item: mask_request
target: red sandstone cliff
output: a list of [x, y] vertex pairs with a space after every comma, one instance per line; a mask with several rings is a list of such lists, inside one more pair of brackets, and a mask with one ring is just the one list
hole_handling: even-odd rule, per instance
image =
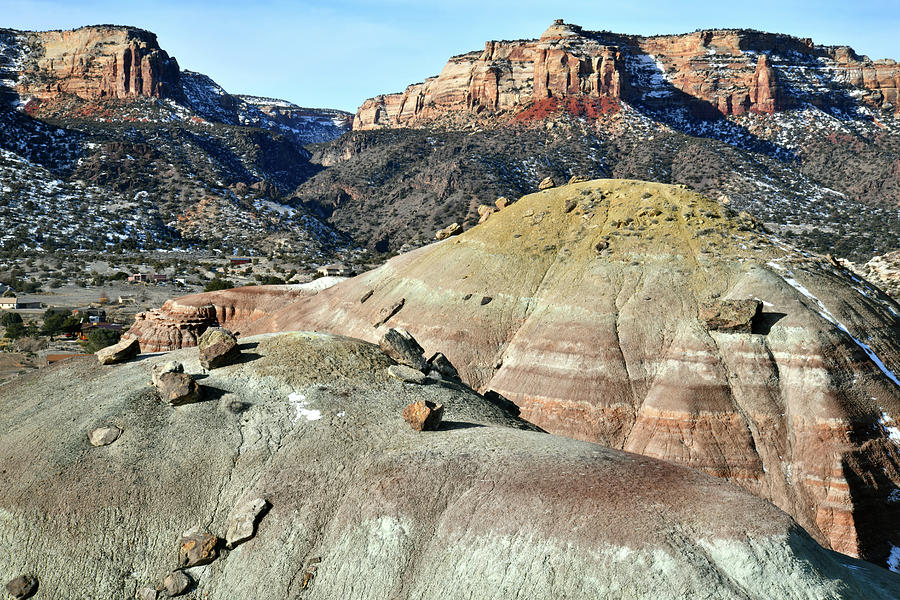
[[[871, 61], [844, 47], [816, 46], [808, 39], [744, 30], [712, 30], [680, 35], [645, 37], [586, 31], [558, 20], [537, 40], [489, 41], [482, 52], [472, 52], [451, 58], [439, 75], [408, 87], [404, 92], [377, 96], [362, 103], [354, 119], [354, 129], [415, 125], [449, 113], [515, 113], [542, 99], [576, 97], [645, 102], [692, 102], [727, 115], [776, 112], [801, 101], [822, 102], [822, 96], [835, 93], [837, 87], [859, 88], [862, 101], [874, 109], [899, 110], [900, 66], [893, 61]], [[821, 86], [819, 74], [831, 79], [834, 85]], [[788, 93], [783, 79], [789, 78], [795, 97]], [[792, 68], [801, 64], [806, 71]]]
[[122, 99], [138, 97], [174, 97], [180, 95], [179, 68], [176, 60], [159, 47], [155, 34], [137, 28], [104, 25], [87, 27], [66, 31], [29, 32], [20, 34], [29, 50], [23, 57], [16, 84], [17, 91], [22, 98], [33, 98], [43, 101], [53, 100], [62, 94], [70, 94], [86, 100], [94, 100], [106, 98]]

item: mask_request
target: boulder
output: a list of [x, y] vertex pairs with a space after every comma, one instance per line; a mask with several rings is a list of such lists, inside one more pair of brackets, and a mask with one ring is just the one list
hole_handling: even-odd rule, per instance
[[427, 360], [427, 364], [431, 371], [435, 371], [441, 375], [444, 378], [457, 381], [460, 379], [458, 371], [444, 354], [440, 352], [436, 352], [432, 357]]
[[444, 410], [443, 404], [437, 404], [428, 400], [420, 400], [405, 407], [402, 413], [404, 420], [408, 422], [413, 429], [417, 431], [432, 431], [437, 430], [440, 425]]
[[422, 384], [427, 381], [426, 375], [421, 371], [408, 366], [400, 364], [402, 365], [392, 365], [387, 368], [387, 373], [392, 377], [406, 383]]
[[499, 211], [514, 203], [514, 200], [510, 200], [509, 198], [501, 196], [495, 200], [495, 205]]
[[479, 219], [478, 223], [480, 224], [486, 221], [490, 216], [498, 211], [497, 207], [486, 205], [479, 205], [477, 209], [479, 215]]
[[178, 570], [172, 572], [164, 578], [162, 585], [162, 590], [167, 596], [172, 597], [181, 595], [188, 591], [193, 582], [190, 576], [182, 571]]
[[114, 426], [108, 426], [95, 429], [90, 432], [88, 436], [91, 444], [96, 447], [105, 446], [111, 444], [118, 439], [122, 432], [122, 430]]
[[424, 357], [424, 351], [412, 335], [404, 329], [400, 328], [390, 328], [382, 337], [379, 342], [379, 346], [386, 354], [399, 363], [413, 368], [423, 372], [427, 370], [427, 363]]
[[206, 369], [213, 369], [232, 364], [240, 356], [241, 352], [234, 334], [226, 329], [218, 327], [209, 327], [198, 340], [199, 358], [201, 366]]
[[555, 182], [552, 177], [548, 176], [541, 181], [538, 186], [538, 189], [542, 191], [553, 188], [556, 186]]
[[579, 183], [583, 183], [589, 181], [589, 179], [588, 178], [583, 176], [574, 175], [573, 174], [568, 181], [569, 186], [570, 185]]
[[136, 356], [140, 353], [140, 346], [137, 338], [125, 338], [115, 344], [99, 350], [96, 355], [100, 364], [107, 365], [120, 363], [130, 359]]
[[457, 223], [455, 222], [447, 227], [438, 231], [435, 236], [437, 240], [442, 240], [463, 233], [463, 228]]
[[181, 362], [175, 361], [167, 361], [167, 362], [155, 365], [151, 369], [151, 381], [154, 386], [159, 386], [159, 377], [166, 373], [184, 373], [184, 368]]
[[34, 576], [26, 574], [17, 577], [6, 583], [6, 590], [11, 596], [17, 600], [27, 598], [33, 595], [37, 588], [38, 582]]
[[715, 300], [702, 303], [699, 307], [699, 318], [708, 330], [735, 333], [751, 333], [754, 321], [760, 314], [763, 306], [761, 301], [754, 299], [746, 299], [744, 300]]
[[135, 595], [137, 600], [159, 600], [159, 591], [152, 587], [144, 587], [138, 589]]
[[227, 547], [231, 548], [252, 538], [255, 534], [258, 521], [263, 513], [271, 506], [267, 499], [257, 497], [244, 501], [234, 508], [228, 519], [226, 538]]
[[218, 558], [218, 552], [217, 548], [219, 541], [218, 537], [200, 529], [193, 529], [183, 534], [179, 542], [178, 561], [179, 567], [186, 568], [207, 564]]
[[173, 406], [178, 406], [199, 401], [201, 394], [200, 386], [189, 374], [181, 372], [170, 372], [162, 374], [158, 377], [156, 387], [160, 395], [162, 400]]

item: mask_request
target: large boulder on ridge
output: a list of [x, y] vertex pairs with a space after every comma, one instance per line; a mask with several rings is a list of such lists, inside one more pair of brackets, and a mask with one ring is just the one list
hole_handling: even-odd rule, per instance
[[[147, 366], [174, 358], [192, 372], [199, 368], [195, 349], [107, 369], [90, 359], [66, 361], [20, 378], [15, 386], [0, 386], [0, 468], [4, 472], [0, 495], [0, 581], [28, 571], [40, 579], [47, 598], [122, 599], [156, 588], [175, 563], [174, 539], [199, 523], [213, 536], [226, 536], [235, 510], [249, 498], [264, 498], [272, 505], [250, 538], [206, 566], [190, 568], [186, 588], [171, 590], [210, 600], [238, 598], [385, 599], [641, 598], [672, 599], [714, 596], [724, 600], [891, 599], [900, 596], [900, 575], [822, 548], [784, 512], [720, 479], [653, 459], [546, 434], [459, 384], [408, 386], [385, 374], [392, 360], [371, 343], [320, 334], [291, 333], [246, 339], [255, 345], [255, 359], [209, 373], [203, 384], [239, 398], [247, 407], [239, 413], [222, 410], [215, 400], [174, 409], [158, 402], [147, 386]], [[445, 405], [445, 420], [438, 429], [425, 435], [411, 430], [399, 413], [417, 399]], [[93, 423], [114, 420], [130, 433], [104, 452], [92, 452], [83, 431]]]

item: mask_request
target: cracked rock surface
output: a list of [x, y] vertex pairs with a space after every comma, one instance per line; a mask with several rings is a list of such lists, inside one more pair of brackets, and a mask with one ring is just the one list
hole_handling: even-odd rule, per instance
[[[784, 512], [720, 479], [654, 459], [544, 433], [456, 382], [411, 387], [386, 375], [392, 361], [373, 344], [325, 334], [287, 333], [244, 338], [241, 347], [255, 358], [214, 370], [204, 379], [205, 401], [178, 407], [162, 404], [147, 380], [152, 365], [178, 359], [189, 373], [199, 369], [195, 348], [106, 368], [90, 358], [65, 361], [0, 388], [0, 523], [0, 579], [30, 571], [41, 579], [41, 598], [127, 599], [162, 580], [177, 560], [173, 540], [194, 526], [224, 538], [235, 508], [248, 499], [265, 498], [272, 506], [257, 524], [256, 534], [207, 565], [190, 568], [184, 598], [436, 599], [589, 598], [643, 597], [665, 599], [709, 597], [731, 600], [896, 598], [900, 593], [900, 576], [822, 548]], [[400, 416], [403, 407], [420, 399], [445, 405], [444, 422], [426, 436], [411, 430]], [[84, 433], [94, 422], [115, 421], [130, 433], [101, 452], [93, 451]], [[227, 394], [244, 404], [240, 411], [221, 410], [219, 397]]]

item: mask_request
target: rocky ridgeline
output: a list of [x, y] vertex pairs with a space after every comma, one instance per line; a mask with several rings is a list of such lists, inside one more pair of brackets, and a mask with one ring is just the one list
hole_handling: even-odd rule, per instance
[[[434, 356], [428, 368], [420, 345], [408, 332], [387, 328], [379, 346], [344, 337], [310, 333], [291, 333], [243, 338], [240, 360], [202, 374], [202, 347], [108, 365], [87, 358], [65, 361], [0, 389], [0, 466], [5, 474], [0, 496], [4, 525], [0, 530], [0, 579], [11, 596], [157, 600], [167, 597], [276, 599], [294, 597], [379, 599], [392, 597], [495, 599], [534, 597], [598, 598], [612, 590], [629, 597], [672, 599], [714, 594], [723, 600], [890, 599], [900, 594], [900, 578], [878, 567], [824, 549], [783, 512], [725, 482], [683, 467], [537, 431], [499, 398], [481, 396], [459, 382], [433, 373], [450, 365]], [[169, 403], [146, 379], [196, 372], [203, 394], [188, 403]], [[402, 365], [428, 378], [413, 384], [390, 373]]]
[[[403, 93], [381, 95], [363, 102], [354, 119], [353, 129], [410, 126], [456, 112], [516, 114], [547, 101], [572, 98], [664, 104], [692, 104], [700, 112], [716, 111], [725, 115], [739, 115], [749, 112], [772, 113], [797, 104], [801, 96], [818, 96], [820, 100], [856, 92], [868, 106], [893, 112], [900, 111], [900, 67], [894, 61], [872, 61], [847, 47], [815, 46], [811, 40], [747, 30], [709, 30], [680, 35], [646, 37], [589, 31], [558, 20], [537, 40], [487, 41], [485, 49], [451, 58], [439, 75], [408, 87]], [[612, 110], [614, 105], [600, 105], [601, 110]]]
[[525, 418], [549, 431], [675, 462], [733, 481], [784, 509], [817, 538], [837, 550], [885, 564], [899, 544], [900, 437], [895, 433], [900, 413], [900, 333], [899, 306], [878, 289], [827, 259], [795, 251], [772, 236], [749, 214], [737, 214], [683, 187], [616, 180], [602, 180], [551, 187], [512, 203], [468, 231], [395, 258], [382, 267], [291, 303], [241, 329], [244, 334], [303, 329], [329, 331], [377, 342], [390, 327], [411, 331], [425, 350], [444, 352], [466, 383], [483, 392], [494, 391], [515, 403]]

